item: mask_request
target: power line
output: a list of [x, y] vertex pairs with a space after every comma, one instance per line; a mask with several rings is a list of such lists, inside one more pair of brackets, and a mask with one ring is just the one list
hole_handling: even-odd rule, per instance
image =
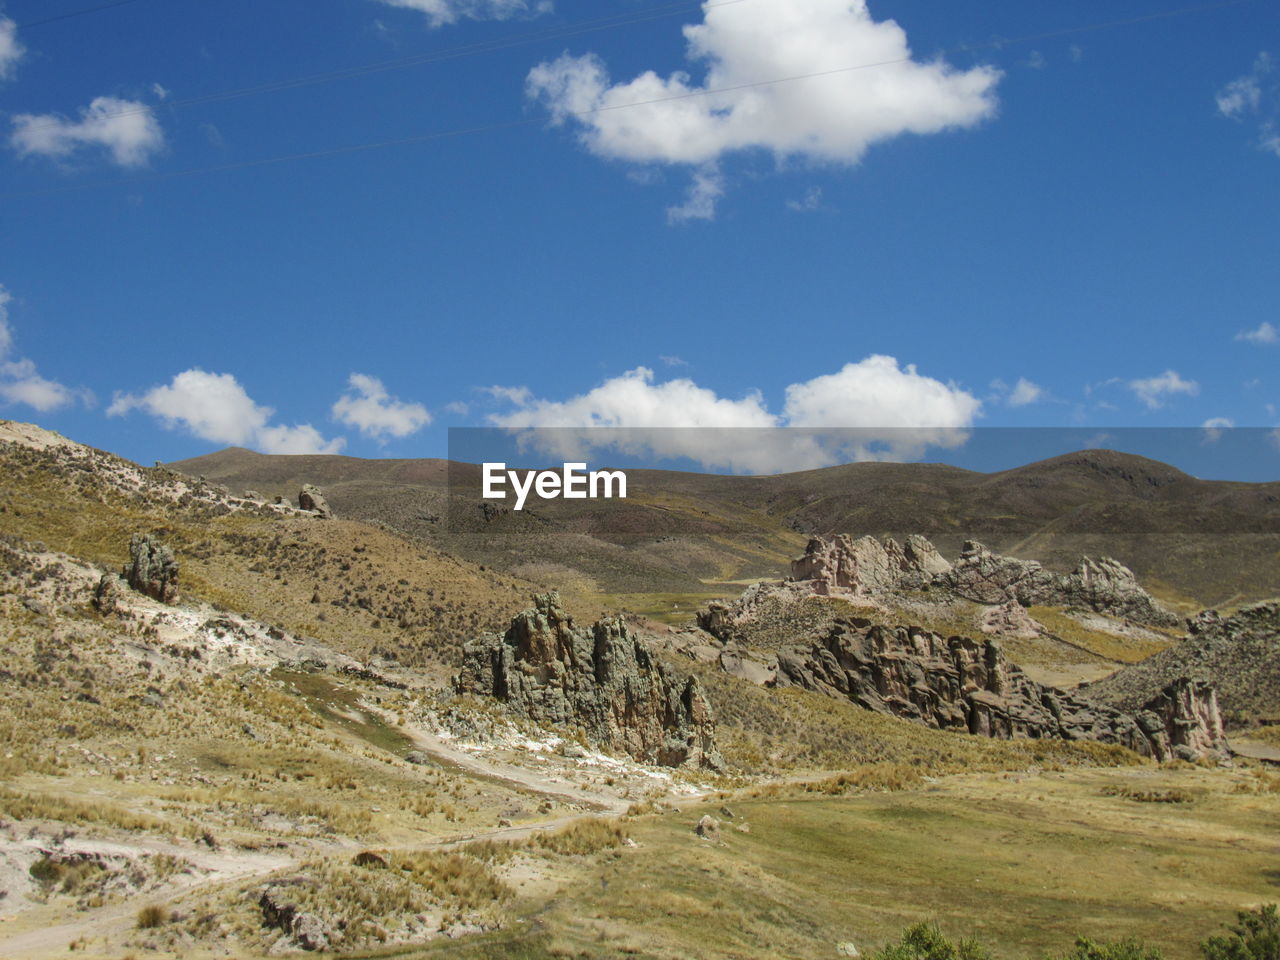
[[15, 28], [22, 29], [27, 29], [78, 17], [137, 2], [139, 0], [113, 0], [109, 2], [56, 15], [37, 20], [17, 23]]
[[[278, 92], [432, 63], [449, 61], [535, 43], [568, 38], [620, 27], [653, 21], [700, 8], [700, 4], [679, 0], [650, 8], [637, 14], [621, 14], [581, 21], [567, 26], [522, 34], [516, 37], [481, 42], [326, 72], [298, 76], [247, 87], [222, 91], [186, 98], [164, 101], [154, 106], [142, 105], [95, 115], [95, 121], [149, 114], [159, 107], [172, 109], [234, 100], [262, 93]], [[708, 5], [707, 9], [739, 4], [750, 0], [719, 0]], [[54, 119], [42, 123], [28, 124], [25, 129], [40, 129], [59, 125], [61, 121]], [[136, 0], [117, 0], [117, 2], [136, 2]]]
[[[542, 123], [542, 118], [525, 118], [365, 143], [219, 165], [150, 174], [117, 180], [57, 187], [0, 195], [0, 201], [48, 195], [107, 186], [122, 186], [220, 172], [226, 172], [289, 162], [338, 156], [397, 146], [419, 144], [481, 133], [504, 131]], [[810, 73], [689, 91], [685, 93], [576, 111], [566, 111], [564, 115], [582, 118], [613, 111], [720, 94], [742, 90], [819, 78], [910, 62], [912, 56], [848, 66]], [[1258, 0], [1220, 0], [1214, 3], [1176, 9], [1143, 16], [1104, 22], [944, 49], [941, 53], [958, 53], [1032, 42], [1139, 24], [1242, 5]]]

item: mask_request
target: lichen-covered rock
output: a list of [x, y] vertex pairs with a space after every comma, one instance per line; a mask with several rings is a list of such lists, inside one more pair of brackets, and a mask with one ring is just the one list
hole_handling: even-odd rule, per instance
[[593, 745], [626, 753], [642, 761], [671, 766], [722, 767], [722, 760], [714, 743], [714, 723], [708, 703], [695, 677], [678, 677], [654, 657], [648, 646], [618, 618], [603, 619], [588, 629], [578, 628], [561, 606], [557, 593], [535, 596], [535, 607], [516, 616], [504, 636], [494, 635], [465, 645], [462, 669], [454, 684], [460, 692], [496, 696], [522, 717], [582, 728]]
[[334, 515], [332, 510], [319, 488], [311, 484], [305, 484], [299, 494], [299, 509], [311, 512], [321, 519], [333, 519]]
[[1132, 715], [1030, 680], [1016, 665], [1008, 662], [992, 640], [955, 636], [946, 638], [917, 626], [890, 628], [859, 619], [841, 620], [821, 642], [778, 654], [777, 686], [798, 686], [850, 701], [862, 707], [937, 728], [956, 729], [999, 739], [1054, 738], [1114, 743], [1163, 761], [1180, 755], [1179, 748], [1194, 756], [1220, 755], [1226, 746], [1214, 692], [1207, 684], [1178, 679]]
[[123, 567], [122, 574], [130, 587], [163, 603], [170, 604], [176, 600], [179, 566], [170, 548], [146, 534], [135, 534], [130, 541], [130, 561]]

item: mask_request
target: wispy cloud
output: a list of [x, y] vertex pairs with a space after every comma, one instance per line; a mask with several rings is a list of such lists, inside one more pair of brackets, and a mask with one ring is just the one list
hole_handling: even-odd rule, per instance
[[1272, 345], [1280, 343], [1280, 331], [1270, 322], [1263, 321], [1257, 328], [1239, 332], [1235, 337], [1236, 341], [1250, 342], [1262, 345]]
[[420, 11], [425, 15], [431, 27], [437, 28], [455, 23], [462, 19], [481, 20], [502, 20], [533, 17], [549, 13], [555, 8], [550, 0], [453, 0], [378, 0], [387, 5]]
[[1161, 374], [1148, 378], [1132, 380], [1128, 385], [1138, 398], [1150, 409], [1157, 409], [1163, 406], [1168, 398], [1175, 395], [1196, 396], [1201, 388], [1196, 381], [1183, 379], [1176, 371], [1170, 369]]
[[18, 40], [16, 23], [11, 19], [0, 15], [0, 79], [9, 79], [13, 77], [17, 63], [21, 60], [25, 53], [25, 49]]
[[41, 412], [50, 412], [80, 402], [90, 406], [95, 400], [89, 390], [71, 388], [40, 375], [34, 362], [30, 359], [13, 356], [14, 336], [9, 320], [9, 306], [13, 297], [4, 286], [0, 285], [0, 403], [25, 405]]

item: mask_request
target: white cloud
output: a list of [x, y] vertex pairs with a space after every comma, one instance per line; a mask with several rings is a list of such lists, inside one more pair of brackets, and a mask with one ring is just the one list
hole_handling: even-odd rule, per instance
[[786, 207], [795, 212], [813, 212], [822, 208], [823, 194], [822, 187], [812, 186], [806, 190], [803, 198], [787, 200]]
[[677, 355], [660, 355], [659, 358], [663, 364], [669, 367], [685, 367], [689, 366], [688, 361]]
[[95, 98], [87, 108], [82, 108], [80, 120], [74, 121], [55, 114], [19, 114], [12, 117], [13, 129], [10, 139], [11, 146], [22, 156], [43, 156], [61, 160], [84, 148], [104, 148], [114, 163], [126, 167], [143, 166], [164, 144], [164, 135], [150, 107], [140, 102], [105, 96]]
[[39, 375], [35, 363], [27, 358], [11, 358], [14, 340], [8, 317], [8, 306], [13, 297], [4, 286], [0, 284], [0, 402], [30, 406], [40, 412], [48, 412], [70, 405], [78, 400], [88, 405], [94, 400], [90, 391], [73, 389]]
[[171, 92], [161, 84], [157, 82], [152, 84], [152, 93], [160, 100], [166, 100], [171, 94]]
[[209, 373], [195, 367], [176, 375], [170, 384], [157, 386], [141, 395], [117, 393], [107, 412], [110, 416], [123, 415], [137, 408], [159, 419], [169, 428], [181, 426], [193, 435], [210, 442], [253, 447], [267, 453], [337, 453], [346, 443], [341, 437], [326, 441], [311, 425], [283, 426], [269, 423], [275, 410], [254, 402], [233, 375]]
[[405, 403], [389, 395], [381, 381], [369, 375], [354, 373], [349, 378], [350, 392], [346, 393], [333, 405], [332, 416], [340, 422], [355, 427], [368, 436], [378, 438], [389, 436], [400, 438], [416, 432], [431, 422], [432, 417], [423, 405], [416, 403]]
[[964, 390], [918, 373], [914, 365], [901, 366], [893, 357], [874, 355], [835, 372], [788, 386], [781, 414], [771, 413], [758, 390], [736, 399], [723, 397], [685, 377], [656, 383], [653, 370], [640, 366], [566, 401], [537, 400], [524, 387], [504, 391], [515, 410], [488, 418], [494, 425], [518, 431], [543, 430], [530, 440], [546, 453], [581, 456], [586, 449], [604, 448], [637, 455], [690, 458], [709, 468], [726, 468], [742, 472], [779, 472], [813, 468], [851, 459], [905, 459], [919, 456], [928, 445], [954, 447], [968, 439], [964, 431], [980, 413], [981, 403]]
[[710, 164], [694, 172], [683, 203], [677, 206], [668, 207], [666, 211], [668, 223], [682, 223], [691, 220], [714, 220], [717, 202], [724, 193], [724, 179], [717, 166]]
[[1168, 370], [1157, 376], [1129, 381], [1128, 386], [1149, 409], [1159, 409], [1168, 397], [1178, 394], [1193, 396], [1199, 394], [1199, 384], [1193, 380], [1184, 380], [1175, 370]]
[[703, 23], [684, 27], [688, 59], [707, 67], [701, 83], [681, 71], [664, 78], [650, 69], [627, 82], [612, 84], [604, 62], [594, 55], [564, 56], [537, 65], [527, 77], [527, 94], [547, 107], [554, 123], [576, 122], [581, 142], [597, 156], [639, 163], [678, 164], [694, 168], [694, 194], [701, 204], [676, 209], [707, 210], [708, 169], [731, 152], [769, 150], [777, 159], [796, 158], [841, 165], [857, 164], [872, 144], [907, 133], [923, 134], [971, 126], [994, 115], [999, 71], [985, 66], [960, 72], [939, 59], [914, 60], [904, 31], [893, 21], [874, 22], [863, 0], [755, 0], [742, 4], [703, 3]]
[[1221, 438], [1223, 430], [1233, 428], [1235, 424], [1232, 419], [1223, 417], [1214, 417], [1206, 420], [1202, 425], [1205, 435], [1206, 442], [1212, 443], [1216, 442]]
[[1231, 119], [1241, 119], [1247, 114], [1255, 112], [1259, 109], [1263, 95], [1262, 85], [1265, 77], [1272, 69], [1273, 64], [1268, 53], [1264, 52], [1258, 55], [1250, 73], [1244, 75], [1228, 83], [1216, 96], [1217, 109], [1221, 115]]
[[378, 0], [392, 6], [417, 10], [425, 14], [430, 25], [435, 28], [455, 23], [461, 19], [486, 20], [501, 20], [542, 15], [551, 12], [554, 8], [550, 0], [469, 0]]
[[1044, 398], [1044, 391], [1042, 387], [1024, 378], [1020, 377], [1007, 399], [1008, 406], [1016, 407], [1028, 405], [1039, 401]]
[[1252, 330], [1242, 331], [1236, 335], [1235, 340], [1255, 343], [1265, 345], [1272, 345], [1280, 343], [1280, 331], [1272, 323], [1264, 321], [1257, 328]]
[[13, 75], [15, 66], [22, 58], [25, 53], [25, 49], [18, 40], [16, 23], [12, 19], [5, 17], [0, 17], [0, 79], [10, 79]]

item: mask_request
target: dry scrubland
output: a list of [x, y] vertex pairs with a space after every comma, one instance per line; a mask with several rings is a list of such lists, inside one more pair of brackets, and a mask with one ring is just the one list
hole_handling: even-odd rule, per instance
[[[362, 522], [316, 520], [105, 454], [0, 443], [0, 887], [0, 957], [254, 956], [312, 945], [365, 957], [835, 956], [841, 942], [867, 953], [919, 919], [936, 919], [949, 934], [978, 934], [1003, 958], [1065, 952], [1075, 935], [1143, 937], [1172, 957], [1195, 957], [1195, 944], [1244, 908], [1279, 898], [1280, 777], [1257, 768], [1155, 767], [1118, 748], [1059, 742], [996, 742], [926, 729], [800, 690], [766, 690], [692, 662], [717, 712], [725, 775], [662, 774], [588, 754], [551, 730], [512, 724], [492, 703], [454, 697], [442, 683], [457, 666], [460, 641], [504, 624], [539, 586]], [[90, 602], [98, 574], [121, 565], [131, 533], [157, 532], [182, 563], [180, 604], [170, 609], [140, 596], [123, 615], [102, 615]], [[1033, 611], [1064, 645], [1028, 641], [1026, 653], [1055, 669], [1139, 659], [1164, 641], [1123, 636], [1056, 610]], [[696, 593], [629, 593], [624, 604], [686, 622]], [[585, 585], [566, 600], [584, 620], [620, 601]], [[972, 628], [972, 610], [920, 608], [932, 629]], [[720, 820], [718, 839], [694, 835], [704, 813]], [[532, 564], [529, 577], [563, 575]], [[1280, 745], [1274, 727], [1253, 736]], [[481, 746], [463, 751], [458, 733]]]

